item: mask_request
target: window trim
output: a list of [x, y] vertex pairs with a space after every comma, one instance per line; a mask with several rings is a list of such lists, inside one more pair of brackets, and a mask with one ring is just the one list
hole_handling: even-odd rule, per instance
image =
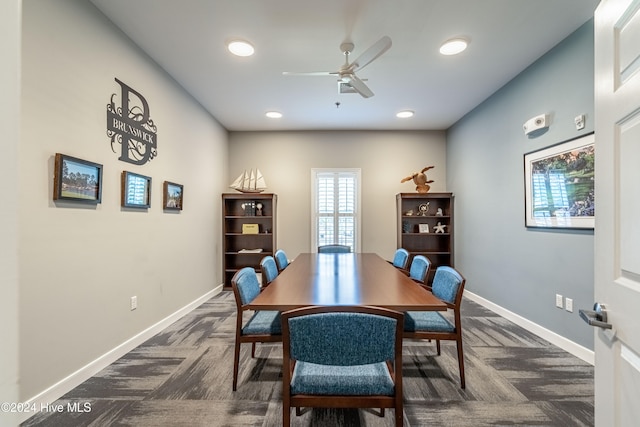
[[310, 252], [316, 253], [318, 245], [317, 232], [317, 219], [316, 215], [317, 209], [317, 178], [319, 174], [332, 173], [347, 173], [354, 174], [356, 179], [355, 186], [356, 199], [355, 204], [355, 232], [353, 252], [360, 252], [361, 244], [361, 225], [362, 221], [361, 210], [361, 168], [311, 168], [311, 178], [310, 182], [311, 188], [311, 245]]

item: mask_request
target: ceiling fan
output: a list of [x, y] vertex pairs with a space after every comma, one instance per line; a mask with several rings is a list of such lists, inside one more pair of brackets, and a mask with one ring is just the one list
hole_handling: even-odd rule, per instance
[[362, 69], [384, 53], [391, 47], [392, 41], [388, 36], [384, 36], [360, 55], [355, 61], [349, 62], [349, 56], [355, 45], [351, 42], [344, 42], [339, 46], [345, 57], [345, 62], [338, 71], [328, 72], [283, 72], [283, 75], [321, 76], [334, 75], [338, 76], [338, 87], [339, 93], [358, 93], [366, 99], [374, 95], [370, 88], [364, 82], [364, 81], [356, 76], [355, 72]]

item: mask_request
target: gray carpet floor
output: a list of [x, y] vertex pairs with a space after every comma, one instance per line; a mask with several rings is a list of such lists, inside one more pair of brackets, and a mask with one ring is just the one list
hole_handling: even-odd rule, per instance
[[[65, 411], [58, 413], [39, 413], [23, 423], [24, 427], [41, 426], [282, 426], [281, 374], [282, 352], [280, 344], [258, 344], [255, 359], [251, 359], [249, 344], [243, 344], [237, 392], [232, 392], [233, 349], [236, 311], [232, 293], [225, 290], [68, 393], [54, 404], [71, 404], [91, 411]], [[403, 352], [404, 426], [592, 426], [594, 422], [593, 367], [579, 359], [471, 301], [463, 300], [463, 316], [466, 389], [460, 389], [455, 342], [442, 342], [442, 354], [437, 357], [434, 342], [405, 341]], [[292, 411], [292, 426], [393, 426], [393, 410], [387, 410], [384, 418], [378, 416], [378, 410], [334, 409], [307, 409], [298, 417]]]

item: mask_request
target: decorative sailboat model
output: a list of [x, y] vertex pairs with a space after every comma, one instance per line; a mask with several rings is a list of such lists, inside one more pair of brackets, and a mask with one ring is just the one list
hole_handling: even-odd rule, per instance
[[248, 173], [246, 169], [241, 175], [236, 178], [236, 180], [229, 187], [232, 188], [243, 193], [259, 193], [263, 192], [267, 188], [266, 183], [262, 174], [258, 169], [251, 169]]

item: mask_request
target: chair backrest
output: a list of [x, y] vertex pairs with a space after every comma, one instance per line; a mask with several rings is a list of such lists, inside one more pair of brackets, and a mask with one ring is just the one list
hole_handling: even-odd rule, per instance
[[425, 284], [426, 279], [431, 265], [431, 262], [425, 256], [421, 255], [415, 255], [412, 260], [409, 272], [409, 277], [421, 283]]
[[451, 305], [459, 306], [464, 288], [465, 280], [460, 273], [451, 267], [445, 266], [439, 266], [436, 270], [433, 282], [432, 283], [432, 292], [435, 296]]
[[279, 274], [276, 262], [273, 256], [268, 255], [268, 256], [263, 257], [260, 263], [261, 272], [262, 276], [262, 282], [263, 286], [265, 286], [272, 282]]
[[402, 343], [402, 333], [404, 322], [404, 315], [396, 311], [376, 307], [358, 306], [333, 306], [329, 307], [308, 307], [289, 311], [282, 314], [283, 324], [283, 345], [288, 349], [287, 354], [291, 359], [323, 365], [354, 366], [401, 359]]
[[351, 247], [346, 245], [343, 245], [333, 244], [331, 245], [327, 245], [319, 246], [318, 248], [318, 252], [321, 253], [350, 253], [351, 251]]
[[289, 262], [286, 253], [281, 249], [279, 249], [275, 252], [274, 257], [279, 271], [285, 270], [284, 269], [288, 266]]
[[404, 313], [377, 307], [363, 306], [317, 306], [297, 309], [282, 313], [282, 338], [283, 342], [282, 389], [283, 426], [290, 426], [290, 407], [357, 408], [369, 407], [382, 408], [394, 408], [395, 427], [403, 427], [402, 349]]
[[242, 306], [250, 303], [260, 292], [260, 287], [255, 270], [251, 267], [245, 267], [235, 273], [231, 280], [232, 287], [238, 308], [240, 310]]
[[406, 269], [407, 267], [409, 257], [409, 253], [406, 249], [402, 248], [400, 248], [396, 250], [393, 260], [392, 264], [396, 267], [402, 269]]

